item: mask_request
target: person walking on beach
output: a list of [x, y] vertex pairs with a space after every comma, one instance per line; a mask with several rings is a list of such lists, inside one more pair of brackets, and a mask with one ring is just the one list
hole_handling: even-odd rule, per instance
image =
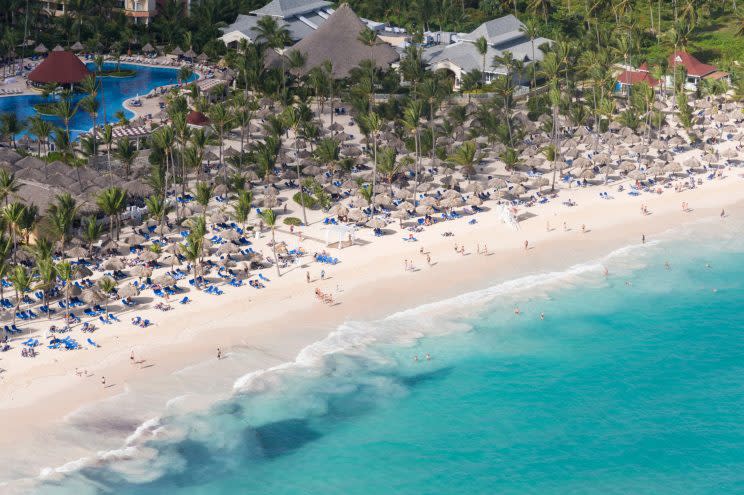
[[723, 219], [725, 216], [725, 211], [726, 210], [722, 209], [720, 214], [720, 218]]
[[130, 354], [130, 364], [133, 365], [135, 364], [135, 359], [133, 349]]
[[306, 280], [308, 284], [312, 281], [311, 280], [309, 272], [306, 272]]
[[217, 347], [217, 359], [220, 360], [221, 360], [222, 355], [221, 348], [219, 347]]
[[104, 389], [106, 386], [106, 380], [105, 376], [102, 376], [101, 382]]
[[642, 244], [645, 244], [646, 241], [645, 234], [642, 234]]
[[528, 240], [525, 240], [524, 243], [524, 247], [525, 251], [528, 251], [529, 247], [529, 244]]
[[324, 280], [325, 278], [325, 271], [323, 270], [321, 270], [320, 276], [321, 280]]
[[430, 267], [431, 265], [431, 259], [430, 254], [427, 253], [426, 257], [427, 263]]

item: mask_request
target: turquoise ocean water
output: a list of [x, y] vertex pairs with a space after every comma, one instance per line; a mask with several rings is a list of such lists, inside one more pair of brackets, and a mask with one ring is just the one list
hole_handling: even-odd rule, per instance
[[[371, 322], [346, 324], [324, 341], [305, 350], [294, 365], [240, 378], [234, 396], [203, 411], [160, 417], [130, 439], [127, 454], [46, 481], [36, 492], [47, 494], [362, 494], [697, 494], [744, 493], [744, 246], [732, 221], [724, 227], [703, 225], [669, 240], [623, 249], [606, 258], [560, 272], [534, 275]], [[603, 264], [611, 271], [606, 280], [601, 272]], [[522, 315], [512, 313], [518, 303]]]

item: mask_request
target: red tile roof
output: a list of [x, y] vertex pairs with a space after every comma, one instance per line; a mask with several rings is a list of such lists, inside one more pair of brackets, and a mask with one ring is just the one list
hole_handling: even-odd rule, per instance
[[681, 65], [685, 67], [688, 75], [695, 77], [703, 77], [717, 70], [714, 66], [702, 63], [693, 56], [688, 53], [680, 51], [672, 53], [669, 57], [669, 67], [671, 68], [677, 65]]
[[28, 79], [33, 82], [45, 84], [49, 83], [68, 84], [81, 82], [90, 73], [84, 64], [73, 53], [65, 51], [52, 51], [44, 61], [29, 74]]
[[204, 126], [209, 124], [209, 120], [203, 113], [193, 110], [192, 109], [187, 116], [186, 120], [188, 124], [198, 126]]
[[647, 83], [649, 86], [654, 87], [660, 82], [651, 76], [647, 70], [626, 70], [619, 74], [616, 79], [620, 83], [624, 85], [634, 85], [643, 82]]

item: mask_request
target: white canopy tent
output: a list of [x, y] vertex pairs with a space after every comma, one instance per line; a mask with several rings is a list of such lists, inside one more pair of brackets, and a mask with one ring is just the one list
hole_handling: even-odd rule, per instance
[[507, 224], [515, 230], [519, 230], [519, 225], [517, 220], [514, 214], [510, 210], [507, 205], [502, 205], [504, 204], [496, 206], [496, 213], [499, 217], [503, 223]]
[[333, 243], [338, 242], [339, 249], [341, 247], [343, 242], [351, 239], [352, 244], [355, 240], [356, 228], [351, 225], [331, 225], [324, 227], [325, 233], [325, 242], [326, 246]]

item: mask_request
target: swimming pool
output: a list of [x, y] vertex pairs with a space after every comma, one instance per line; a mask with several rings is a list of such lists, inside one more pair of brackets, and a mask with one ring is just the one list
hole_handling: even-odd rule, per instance
[[[97, 120], [97, 124], [101, 125], [104, 121], [104, 113], [108, 122], [118, 122], [115, 113], [123, 110], [127, 118], [132, 118], [134, 114], [124, 108], [123, 101], [138, 95], [144, 95], [156, 87], [178, 83], [177, 69], [135, 65], [121, 63], [120, 67], [124, 69], [132, 69], [136, 71], [134, 77], [122, 78], [105, 77], [101, 78], [101, 89], [97, 98], [100, 104]], [[0, 112], [15, 112], [21, 120], [26, 120], [37, 113], [32, 106], [48, 100], [40, 95], [24, 95], [0, 98]], [[70, 122], [71, 138], [76, 139], [79, 134], [90, 130], [94, 125], [89, 115], [80, 109]], [[46, 116], [42, 117], [63, 128], [64, 122], [57, 117]], [[115, 68], [115, 63], [105, 63], [104, 68], [108, 69]], [[86, 95], [80, 94], [74, 96], [73, 101], [77, 102]], [[93, 64], [88, 64], [89, 69], [94, 69]], [[196, 75], [192, 75], [190, 80], [196, 79]]]

